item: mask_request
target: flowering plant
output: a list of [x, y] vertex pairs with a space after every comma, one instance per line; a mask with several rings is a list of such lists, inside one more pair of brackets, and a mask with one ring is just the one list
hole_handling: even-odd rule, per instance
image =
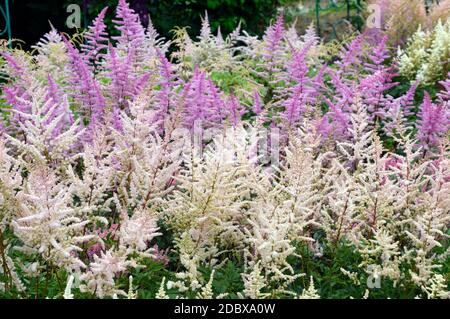
[[[438, 94], [429, 94], [416, 83], [400, 94], [396, 80], [398, 69], [386, 44], [389, 38], [362, 33], [344, 46], [333, 62], [316, 54], [321, 44], [312, 26], [303, 37], [286, 28], [281, 15], [260, 40], [238, 29], [226, 39], [211, 34], [206, 16], [200, 37], [195, 42], [185, 34], [175, 40], [179, 48], [169, 61], [166, 41], [161, 39], [151, 24], [145, 30], [125, 0], [120, 0], [116, 12], [117, 36], [109, 38], [104, 23], [105, 8], [86, 32], [81, 46], [53, 29], [37, 44], [35, 56], [19, 50], [2, 50], [3, 107], [0, 134], [0, 294], [8, 297], [91, 298], [220, 298], [231, 297], [254, 298], [399, 297], [450, 298], [448, 277], [450, 208], [449, 80], [434, 84]], [[223, 74], [241, 78], [242, 82], [221, 81]], [[380, 290], [370, 289], [380, 281]]]

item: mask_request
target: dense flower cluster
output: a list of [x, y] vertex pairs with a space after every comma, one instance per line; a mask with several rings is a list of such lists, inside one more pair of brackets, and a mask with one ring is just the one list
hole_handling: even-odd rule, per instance
[[437, 81], [444, 78], [450, 70], [449, 64], [450, 48], [450, 18], [446, 22], [439, 20], [435, 27], [432, 31], [424, 31], [419, 27], [418, 31], [414, 33], [407, 45], [405, 50], [399, 50], [399, 72], [410, 80], [417, 80], [427, 85], [431, 85]]
[[[19, 50], [2, 50], [3, 105], [0, 132], [0, 295], [29, 297], [120, 297], [263, 298], [267, 297], [318, 298], [326, 296], [326, 283], [312, 265], [338, 262], [340, 251], [348, 248], [357, 261], [345, 263], [335, 275], [352, 287], [346, 297], [370, 298], [369, 282], [381, 280], [382, 284], [412, 293], [412, 297], [449, 298], [450, 148], [448, 133], [450, 128], [449, 79], [437, 84], [439, 94], [424, 92], [417, 82], [399, 94], [396, 67], [385, 34], [362, 33], [344, 45], [332, 62], [320, 58], [325, 46], [315, 34], [313, 26], [302, 37], [292, 28], [286, 29], [281, 15], [260, 40], [238, 29], [224, 39], [220, 32], [212, 35], [207, 15], [197, 42], [181, 29], [172, 43], [160, 38], [151, 24], [145, 30], [125, 0], [119, 0], [114, 21], [119, 35], [110, 39], [106, 31], [104, 9], [84, 35], [84, 42], [80, 47], [53, 28], [36, 46], [35, 56]], [[218, 288], [215, 284], [232, 267], [239, 283]], [[152, 278], [152, 291], [135, 290], [136, 282], [153, 276], [156, 268], [160, 275]], [[168, 47], [173, 44], [178, 48], [169, 60]], [[437, 25], [438, 33], [449, 27], [449, 22]], [[400, 71], [408, 67], [403, 56]], [[50, 290], [52, 277], [58, 285]]]

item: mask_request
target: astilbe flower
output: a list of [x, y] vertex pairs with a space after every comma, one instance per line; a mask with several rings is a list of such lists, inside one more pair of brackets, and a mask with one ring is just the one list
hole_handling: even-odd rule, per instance
[[286, 90], [287, 98], [282, 104], [286, 110], [281, 114], [282, 119], [286, 121], [286, 125], [288, 129], [294, 126], [304, 113], [313, 105], [318, 94], [316, 87], [317, 83], [316, 83], [308, 77], [308, 66], [305, 60], [307, 54], [312, 43], [307, 43], [301, 51], [294, 51], [293, 54], [292, 60], [287, 68], [288, 72], [287, 81], [294, 84], [292, 86], [288, 86]]
[[108, 38], [108, 34], [106, 31], [106, 25], [104, 22], [105, 15], [108, 8], [109, 7], [105, 7], [98, 15], [94, 20], [92, 25], [88, 29], [88, 30], [84, 35], [85, 43], [81, 44], [82, 50], [89, 62], [95, 68], [100, 64], [100, 60], [104, 55], [107, 48]]
[[238, 56], [234, 53], [237, 51], [237, 38], [240, 31], [240, 25], [224, 39], [221, 34], [219, 29], [216, 36], [212, 34], [210, 28], [208, 20], [204, 18], [202, 20], [202, 32], [195, 42], [189, 35], [185, 28], [177, 30], [173, 43], [177, 46], [178, 50], [172, 53], [171, 57], [177, 60], [177, 64], [178, 72], [181, 78], [186, 79], [192, 75], [197, 67], [210, 74], [213, 72], [242, 72], [241, 63]]
[[438, 94], [441, 101], [445, 103], [445, 102], [449, 103], [450, 99], [450, 73], [449, 71], [447, 79], [445, 81], [441, 81], [440, 83], [443, 87], [443, 88], [439, 94]]
[[118, 192], [122, 200], [121, 204], [123, 207], [144, 208], [158, 200], [171, 190], [172, 177], [180, 164], [179, 155], [181, 148], [176, 144], [177, 138], [174, 132], [167, 131], [164, 139], [159, 136], [156, 125], [151, 123], [155, 111], [146, 108], [147, 99], [143, 97], [133, 102], [130, 107], [131, 114], [121, 111], [120, 116], [123, 127], [122, 131], [113, 131], [114, 155], [109, 159], [112, 160], [111, 166], [115, 167], [114, 178], [118, 186]]
[[373, 50], [369, 52], [367, 57], [368, 61], [364, 63], [366, 70], [374, 72], [379, 71], [385, 69], [384, 62], [390, 57], [389, 51], [387, 45], [388, 37], [384, 34]]
[[156, 225], [156, 219], [152, 216], [150, 212], [146, 211], [135, 211], [131, 217], [131, 218], [126, 214], [123, 215], [122, 222], [120, 230], [120, 238], [121, 244], [126, 246], [133, 251], [140, 252], [144, 252], [149, 249], [148, 244], [152, 239], [163, 234], [157, 232], [158, 228]]
[[143, 27], [140, 22], [139, 16], [130, 8], [128, 3], [124, 0], [119, 0], [118, 5], [116, 11], [116, 17], [113, 21], [120, 32], [120, 35], [112, 38], [118, 41], [119, 47], [124, 49], [139, 48], [142, 44], [144, 40], [145, 36], [145, 31]]
[[414, 97], [418, 87], [418, 83], [414, 83], [408, 90], [405, 95], [399, 97], [395, 99], [391, 98], [386, 100], [385, 109], [384, 119], [383, 123], [384, 125], [383, 130], [387, 136], [391, 136], [395, 135], [406, 136], [407, 132], [413, 131], [414, 127], [413, 123], [408, 122], [408, 117], [415, 115], [415, 110]]
[[435, 26], [433, 30], [425, 31], [420, 27], [408, 42], [407, 47], [403, 50], [399, 49], [398, 53], [399, 67], [400, 74], [411, 80], [417, 80], [426, 85], [430, 85], [445, 78], [448, 72], [447, 61], [450, 48], [449, 40], [450, 26], [450, 19], [446, 21], [441, 21]]
[[[7, 142], [3, 134], [0, 132], [0, 204], [1, 210], [0, 220], [2, 224], [7, 224], [18, 208], [18, 203], [15, 199], [15, 189], [18, 189], [22, 183], [23, 179], [20, 173], [20, 166], [15, 162], [13, 157], [9, 154], [11, 150], [6, 146]], [[8, 202], [8, 207], [5, 206]]]
[[174, 68], [172, 64], [168, 60], [162, 52], [159, 49], [157, 50], [159, 75], [158, 84], [160, 85], [160, 89], [157, 93], [157, 114], [154, 119], [155, 122], [161, 125], [163, 124], [170, 109], [174, 107], [176, 95], [174, 91], [177, 86], [177, 80]]
[[344, 46], [341, 51], [339, 55], [339, 60], [335, 63], [339, 67], [338, 74], [351, 74], [356, 71], [353, 69], [360, 66], [361, 57], [363, 50], [362, 50], [364, 39], [363, 35], [358, 35], [349, 43]]
[[440, 140], [448, 132], [450, 125], [450, 117], [448, 108], [448, 104], [443, 104], [441, 105], [432, 103], [429, 93], [425, 92], [424, 101], [418, 116], [419, 117], [418, 124], [418, 139], [420, 140], [421, 144], [426, 150], [430, 150], [438, 145]]
[[16, 196], [20, 203], [20, 212], [14, 218], [12, 223], [15, 234], [19, 237], [23, 245], [20, 249], [26, 253], [31, 254], [39, 253], [45, 262], [70, 269], [74, 268], [78, 270], [87, 267], [76, 255], [83, 250], [78, 246], [94, 237], [89, 235], [83, 235], [83, 228], [91, 222], [83, 218], [79, 213], [76, 208], [72, 207], [71, 187], [64, 184], [49, 168], [39, 166], [31, 171], [26, 183]]
[[28, 112], [23, 112], [18, 109], [12, 111], [18, 114], [23, 121], [17, 125], [20, 127], [21, 132], [16, 138], [14, 132], [6, 137], [16, 149], [20, 151], [21, 156], [18, 156], [25, 168], [39, 163], [51, 166], [60, 165], [66, 161], [70, 161], [76, 146], [84, 131], [80, 129], [79, 120], [71, 121], [71, 117], [68, 108], [66, 97], [62, 97], [60, 104], [50, 96], [58, 92], [47, 91], [38, 84], [34, 84], [37, 86], [30, 87], [27, 94], [31, 97], [29, 101], [21, 101], [27, 105]]
[[[243, 174], [250, 168], [250, 164], [245, 155], [249, 152], [248, 145], [245, 145], [245, 137], [238, 133], [246, 133], [242, 127], [238, 127], [216, 137], [213, 144], [217, 147], [207, 149], [201, 159], [193, 149], [187, 149], [183, 155], [186, 169], [182, 169], [176, 179], [180, 182], [178, 187], [168, 199], [166, 204], [165, 217], [170, 227], [180, 236], [184, 233], [192, 231], [194, 238], [202, 242], [212, 241], [211, 243], [223, 241], [241, 245], [241, 240], [239, 232], [235, 224], [240, 215], [240, 208], [242, 204], [238, 199], [246, 195], [246, 190]], [[198, 238], [199, 229], [203, 233], [208, 233], [208, 236], [202, 235]], [[233, 161], [235, 152], [237, 152], [237, 160]], [[191, 176], [196, 176], [198, 181], [193, 181]], [[184, 193], [188, 191], [189, 197]]]
[[48, 72], [59, 83], [66, 81], [67, 74], [64, 69], [69, 60], [67, 54], [67, 50], [60, 33], [51, 25], [51, 30], [42, 37], [36, 44], [31, 47], [39, 53], [35, 56], [36, 62], [38, 67], [36, 71], [38, 78], [43, 78], [48, 76]]
[[86, 120], [90, 120], [92, 124], [102, 120], [104, 113], [105, 99], [100, 89], [100, 85], [95, 77], [94, 77], [81, 53], [65, 38], [64, 39], [70, 60], [69, 68], [71, 73], [69, 81], [72, 87], [72, 95], [79, 105], [79, 111]]
[[84, 273], [80, 276], [80, 280], [83, 282], [80, 286], [80, 291], [94, 294], [100, 298], [123, 296], [127, 296], [126, 292], [116, 287], [115, 279], [122, 273], [126, 271], [130, 267], [137, 266], [133, 261], [127, 260], [127, 256], [109, 250], [105, 252], [101, 252], [100, 256], [94, 255], [94, 261], [90, 264], [90, 268], [88, 272]]
[[242, 274], [243, 279], [244, 283], [244, 291], [239, 294], [243, 297], [246, 297], [252, 299], [262, 299], [267, 297], [271, 294], [267, 293], [263, 293], [262, 291], [266, 286], [265, 277], [261, 274], [261, 270], [258, 263], [252, 268], [252, 271], [248, 274]]
[[275, 71], [276, 72], [280, 62], [281, 55], [283, 54], [282, 47], [282, 42], [285, 30], [284, 29], [284, 19], [283, 15], [279, 15], [276, 20], [275, 24], [274, 24], [267, 29], [263, 37], [264, 47], [264, 51], [262, 56], [266, 64], [267, 72], [269, 79]]
[[[0, 131], [0, 238], [6, 259], [0, 258], [0, 274], [7, 279], [1, 289], [14, 293], [13, 287], [26, 292], [31, 278], [42, 276], [42, 271], [53, 268], [70, 273], [64, 297], [74, 298], [80, 290], [98, 298], [136, 297], [135, 271], [151, 260], [168, 265], [168, 248], [180, 267], [171, 280], [163, 280], [157, 297], [168, 298], [166, 289], [182, 298], [189, 296], [201, 298], [224, 297], [214, 294], [215, 275], [230, 259], [243, 269], [241, 276], [244, 288], [237, 296], [250, 298], [283, 297], [318, 298], [324, 283], [293, 266], [296, 260], [312, 253], [319, 260], [327, 247], [336, 252], [344, 244], [361, 257], [358, 267], [340, 268], [353, 286], [368, 276], [387, 278], [398, 288], [414, 286], [423, 298], [449, 297], [443, 274], [448, 251], [440, 253], [448, 236], [450, 176], [448, 153], [448, 81], [444, 81], [435, 102], [427, 93], [416, 120], [415, 92], [420, 88], [416, 81], [405, 94], [390, 96], [397, 65], [389, 62], [388, 39], [364, 33], [343, 49], [337, 63], [320, 61], [322, 48], [311, 27], [303, 37], [284, 29], [282, 17], [266, 31], [263, 41], [238, 30], [224, 39], [220, 33], [213, 35], [205, 16], [201, 36], [194, 41], [181, 31], [175, 41], [180, 51], [173, 56], [176, 62], [171, 64], [165, 54], [169, 43], [162, 40], [152, 26], [145, 31], [126, 2], [121, 0], [117, 12], [118, 42], [107, 45], [103, 10], [85, 36], [87, 41], [80, 50], [53, 29], [38, 44], [35, 57], [13, 50], [2, 52], [1, 73], [5, 110]], [[429, 55], [439, 57], [446, 40], [439, 26], [440, 39], [431, 47], [432, 37], [416, 36], [418, 50], [401, 59], [399, 68], [416, 78], [413, 53], [423, 58]], [[266, 154], [257, 153], [281, 146], [281, 155], [268, 164]], [[167, 236], [166, 227], [174, 237], [167, 247], [156, 239]], [[267, 125], [272, 130], [269, 142], [259, 135]], [[223, 74], [239, 80], [230, 86], [220, 78]], [[193, 137], [200, 125], [212, 130]], [[303, 275], [311, 281], [294, 290]], [[206, 278], [201, 268], [210, 267], [213, 273]], [[74, 284], [76, 278], [82, 280], [79, 289]], [[283, 141], [274, 135], [281, 130]], [[380, 133], [390, 137], [382, 141]]]
[[233, 123], [237, 123], [242, 111], [238, 100], [231, 95], [226, 101], [223, 93], [219, 90], [211, 79], [207, 78], [207, 74], [196, 68], [192, 77], [192, 78], [188, 84], [185, 99], [183, 100], [184, 106], [184, 122], [186, 127], [191, 130], [193, 129], [195, 125], [201, 125], [205, 128], [217, 127], [225, 118], [229, 118]]
[[162, 38], [155, 28], [150, 18], [149, 23], [145, 33], [145, 39], [143, 45], [148, 56], [153, 59], [157, 60], [161, 53], [165, 54], [170, 46], [171, 42], [166, 40], [163, 36]]
[[108, 70], [106, 76], [112, 80], [108, 89], [111, 94], [111, 101], [115, 107], [113, 108], [128, 109], [128, 100], [134, 97], [134, 84], [137, 80], [132, 71], [132, 60], [135, 53], [134, 48], [130, 48], [127, 55], [123, 57], [117, 55], [116, 49], [109, 43], [108, 54], [106, 60], [106, 67]]
[[313, 278], [311, 275], [310, 279], [310, 283], [308, 289], [305, 288], [302, 293], [299, 297], [299, 299], [320, 299], [320, 294], [319, 296], [318, 292], [315, 287]]

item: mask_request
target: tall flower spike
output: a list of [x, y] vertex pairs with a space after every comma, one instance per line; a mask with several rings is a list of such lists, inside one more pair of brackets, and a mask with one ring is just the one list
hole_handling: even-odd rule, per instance
[[156, 95], [157, 95], [157, 112], [154, 121], [157, 122], [163, 123], [171, 107], [175, 104], [173, 100], [174, 98], [174, 89], [176, 85], [176, 76], [172, 65], [161, 50], [157, 49], [156, 51], [158, 58], [159, 75], [159, 79], [158, 83], [160, 88]]
[[238, 124], [244, 111], [236, 96], [232, 93], [226, 103], [227, 109], [228, 109], [229, 119], [234, 128], [237, 124]]
[[284, 33], [284, 17], [280, 14], [277, 18], [276, 23], [268, 28], [265, 33], [263, 39], [265, 50], [263, 57], [267, 63], [267, 67], [269, 74], [275, 71], [278, 60], [282, 54], [282, 49], [281, 44], [283, 39]]
[[359, 35], [348, 44], [346, 44], [340, 54], [340, 59], [336, 63], [339, 67], [338, 72], [345, 74], [351, 71], [351, 66], [354, 64], [358, 64], [361, 62], [360, 59], [361, 51], [363, 43], [363, 35]]
[[253, 92], [253, 112], [258, 116], [263, 111], [262, 108], [261, 98], [257, 90], [255, 89]]
[[438, 95], [441, 100], [448, 103], [450, 100], [450, 73], [449, 71], [447, 79], [445, 81], [441, 81], [440, 83], [443, 87], [443, 88]]
[[131, 86], [131, 82], [134, 80], [132, 74], [132, 65], [129, 63], [134, 53], [134, 49], [135, 48], [131, 47], [126, 57], [120, 57], [117, 53], [115, 48], [109, 43], [108, 53], [108, 57], [106, 63], [109, 70], [108, 74], [111, 80], [109, 91], [110, 91], [113, 99], [113, 103], [117, 105], [118, 107], [123, 108], [127, 108], [127, 98], [133, 95]]
[[388, 37], [387, 36], [383, 36], [378, 44], [373, 50], [368, 53], [368, 56], [369, 62], [366, 62], [365, 65], [366, 69], [372, 72], [375, 72], [379, 70], [384, 68], [383, 63], [388, 57], [389, 59], [389, 52], [387, 46]]
[[438, 145], [441, 138], [443, 137], [450, 127], [450, 115], [448, 105], [439, 105], [432, 103], [431, 99], [427, 91], [425, 92], [424, 101], [421, 109], [418, 115], [419, 118], [418, 123], [418, 138], [425, 150], [429, 150], [433, 147]]
[[205, 11], [205, 15], [203, 19], [202, 17], [202, 24], [200, 36], [200, 40], [203, 41], [207, 41], [210, 39], [211, 35], [211, 29], [210, 25], [207, 11]]
[[104, 22], [105, 15], [108, 8], [109, 7], [105, 7], [99, 14], [95, 19], [92, 26], [90, 26], [84, 37], [86, 39], [86, 43], [81, 44], [81, 47], [89, 62], [95, 67], [99, 64], [99, 59], [104, 55], [104, 51], [106, 51], [108, 40], [108, 34], [106, 31], [106, 25]]
[[100, 90], [100, 86], [96, 79], [94, 78], [92, 73], [89, 69], [83, 57], [79, 52], [66, 37], [62, 37], [68, 50], [68, 54], [70, 59], [70, 66], [71, 75], [70, 82], [72, 95], [79, 105], [81, 113], [88, 121], [90, 118], [95, 116], [97, 119], [101, 119], [103, 115], [103, 109], [105, 105], [105, 100]]
[[120, 35], [112, 37], [113, 39], [118, 41], [119, 45], [123, 48], [129, 48], [134, 47], [136, 48], [142, 45], [145, 37], [145, 31], [143, 27], [140, 22], [139, 15], [137, 14], [130, 8], [128, 3], [124, 0], [119, 0], [116, 12], [116, 17], [113, 21], [116, 25], [116, 29], [120, 31]]
[[305, 59], [308, 51], [312, 44], [313, 43], [309, 43], [304, 46], [302, 50], [293, 53], [292, 61], [288, 66], [288, 77], [289, 81], [294, 83], [294, 86], [286, 89], [288, 96], [285, 102], [282, 103], [285, 109], [281, 117], [286, 121], [289, 128], [293, 126], [299, 120], [303, 113], [307, 110], [307, 106], [314, 103], [317, 93], [310, 78], [307, 75], [309, 69]]

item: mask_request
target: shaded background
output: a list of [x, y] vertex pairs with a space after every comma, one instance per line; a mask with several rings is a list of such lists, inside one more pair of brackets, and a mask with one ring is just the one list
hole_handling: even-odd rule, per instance
[[[298, 20], [297, 27], [300, 33], [311, 23], [316, 23], [316, 15], [315, 10], [316, 0], [127, 0], [132, 8], [139, 14], [144, 25], [148, 24], [149, 13], [154, 25], [161, 35], [167, 38], [172, 38], [171, 30], [178, 26], [187, 26], [191, 36], [198, 35], [201, 25], [201, 16], [208, 12], [212, 29], [216, 32], [219, 24], [223, 35], [233, 31], [240, 21], [244, 30], [252, 34], [261, 35], [269, 24], [279, 11], [283, 11], [288, 22]], [[106, 5], [109, 9], [105, 21], [112, 35], [117, 32], [111, 23], [118, 0], [48, 0], [42, 1], [20, 0], [9, 0], [11, 16], [12, 37], [23, 41], [22, 47], [27, 48], [36, 43], [50, 28], [49, 21], [61, 32], [73, 33], [76, 29], [70, 29], [65, 26], [66, 20], [71, 13], [67, 13], [67, 6], [71, 4], [79, 4], [81, 9], [81, 28], [86, 27]], [[320, 29], [324, 38], [329, 37], [331, 28], [340, 28], [337, 33], [348, 31], [348, 24], [341, 22], [346, 19], [347, 12], [346, 3], [350, 3], [353, 13], [359, 0], [320, 0], [320, 7], [325, 8], [321, 12]], [[0, 4], [3, 5], [4, 0], [0, 0]], [[354, 21], [350, 21], [355, 25]]]
[[[231, 32], [242, 20], [243, 27], [252, 34], [260, 34], [264, 31], [265, 27], [275, 15], [278, 7], [287, 3], [296, 1], [284, 0], [128, 0], [132, 8], [139, 14], [144, 25], [148, 25], [148, 14], [150, 14], [154, 25], [163, 36], [170, 38], [170, 31], [176, 26], [189, 26], [188, 30], [191, 35], [199, 34], [201, 19], [207, 9], [213, 30], [217, 30], [219, 23], [224, 34]], [[50, 29], [49, 20], [59, 31], [72, 33], [75, 29], [69, 29], [65, 26], [66, 20], [70, 13], [66, 13], [67, 6], [72, 3], [80, 5], [82, 14], [81, 28], [93, 20], [103, 7], [110, 6], [106, 19], [107, 24], [113, 17], [118, 0], [51, 0], [41, 1], [19, 0], [10, 0], [10, 5], [12, 37], [24, 41], [23, 46], [28, 47], [38, 41], [40, 37]], [[110, 32], [114, 33], [114, 29], [110, 26]]]

